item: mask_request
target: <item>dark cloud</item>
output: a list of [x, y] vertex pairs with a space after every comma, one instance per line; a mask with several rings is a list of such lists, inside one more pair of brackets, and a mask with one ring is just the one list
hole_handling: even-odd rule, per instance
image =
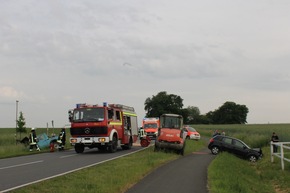
[[[254, 1], [250, 3], [240, 0], [232, 2], [222, 0], [218, 2], [198, 1], [136, 1], [131, 0], [119, 1], [95, 1], [91, 0], [83, 2], [73, 0], [55, 1], [31, 1], [2, 1], [0, 9], [0, 96], [1, 114], [13, 113], [15, 107], [3, 104], [9, 103], [13, 104], [15, 100], [20, 100], [29, 126], [45, 126], [48, 119], [55, 119], [61, 125], [67, 122], [67, 109], [72, 108], [77, 102], [99, 103], [104, 101], [125, 103], [135, 107], [142, 118], [144, 114], [144, 100], [162, 91], [180, 95], [184, 100], [185, 106], [190, 105], [198, 106], [203, 113], [217, 108], [228, 99], [250, 106], [250, 123], [267, 122], [286, 122], [290, 114], [286, 102], [278, 107], [275, 102], [290, 96], [287, 87], [289, 83], [289, 33], [290, 25], [288, 21], [290, 3], [285, 0], [273, 3], [266, 1]], [[14, 126], [14, 116], [7, 117], [3, 116], [0, 120], [0, 126]], [[263, 102], [277, 111], [273, 112], [265, 111]], [[283, 116], [279, 112], [279, 107], [283, 112]]]

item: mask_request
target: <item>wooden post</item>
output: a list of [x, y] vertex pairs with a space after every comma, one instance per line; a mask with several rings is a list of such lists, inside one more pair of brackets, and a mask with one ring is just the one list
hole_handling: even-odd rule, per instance
[[284, 155], [283, 144], [282, 143], [280, 144], [281, 152], [280, 150], [281, 154], [281, 162], [282, 170], [284, 170]]
[[273, 147], [273, 143], [271, 140], [270, 145], [270, 151], [271, 161], [273, 164], [274, 160]]

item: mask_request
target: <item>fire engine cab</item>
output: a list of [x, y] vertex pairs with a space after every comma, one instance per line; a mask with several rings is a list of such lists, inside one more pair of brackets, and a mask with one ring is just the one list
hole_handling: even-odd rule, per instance
[[130, 149], [132, 145], [136, 141], [138, 137], [138, 133], [137, 116], [135, 112], [133, 107], [117, 104], [111, 104], [103, 103], [103, 105], [99, 105], [77, 104], [73, 110], [69, 110], [69, 119], [71, 123], [70, 134], [71, 134], [70, 143], [74, 146], [76, 153], [84, 153], [85, 147], [92, 148], [97, 148], [102, 151], [107, 151], [112, 153], [117, 151], [117, 148], [120, 147], [123, 149]]
[[158, 133], [158, 129], [160, 125], [160, 122], [159, 117], [150, 117], [146, 118], [147, 117], [143, 118], [142, 126], [145, 131], [147, 136], [152, 139], [156, 139], [156, 137]]

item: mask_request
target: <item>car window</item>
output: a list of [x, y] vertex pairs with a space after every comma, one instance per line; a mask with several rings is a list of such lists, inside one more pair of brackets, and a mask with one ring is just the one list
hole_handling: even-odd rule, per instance
[[38, 136], [38, 140], [43, 140], [44, 138], [43, 134], [42, 134]]
[[188, 130], [192, 132], [196, 132], [196, 130], [195, 129], [191, 127], [187, 127]]
[[222, 141], [223, 137], [221, 136], [217, 135], [213, 137], [214, 139], [218, 141]]
[[222, 141], [227, 144], [232, 144], [232, 139], [228, 138], [223, 138], [223, 140]]
[[238, 147], [239, 148], [244, 148], [244, 144], [237, 140], [234, 140], [234, 146]]

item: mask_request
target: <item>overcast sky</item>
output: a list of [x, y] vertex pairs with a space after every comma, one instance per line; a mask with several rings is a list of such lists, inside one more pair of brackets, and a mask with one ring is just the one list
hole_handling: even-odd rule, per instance
[[140, 120], [145, 116], [144, 103], [146, 99], [162, 91], [180, 96], [183, 100], [184, 107], [195, 106], [199, 108], [202, 114], [215, 110], [228, 101], [247, 106], [249, 110], [247, 119], [248, 123], [290, 123], [290, 0], [253, 0], [249, 1], [241, 0], [169, 0], [55, 0], [0, 0], [0, 127], [16, 127], [16, 100], [18, 100], [18, 112], [23, 111], [27, 127], [46, 127], [53, 120], [56, 127], [60, 127], [68, 123], [67, 111], [79, 103], [101, 104], [105, 101], [109, 103], [119, 103], [134, 107]]

